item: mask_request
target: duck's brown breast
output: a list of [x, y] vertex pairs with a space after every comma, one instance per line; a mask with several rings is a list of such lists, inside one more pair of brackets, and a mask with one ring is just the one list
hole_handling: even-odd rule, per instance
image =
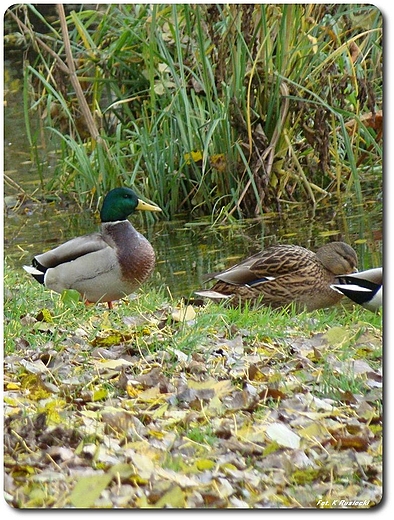
[[103, 237], [111, 247], [113, 247], [116, 253], [122, 275], [124, 279], [131, 283], [141, 284], [149, 277], [153, 270], [155, 265], [155, 254], [153, 248], [147, 239], [132, 226], [128, 220], [114, 223], [106, 223], [103, 227]]

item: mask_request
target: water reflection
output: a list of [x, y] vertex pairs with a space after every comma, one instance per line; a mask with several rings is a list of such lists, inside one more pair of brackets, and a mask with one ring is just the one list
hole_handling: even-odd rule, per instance
[[[149, 225], [140, 214], [131, 219], [135, 227], [147, 236], [155, 249], [157, 256], [157, 267], [149, 283], [154, 287], [168, 286], [173, 296], [189, 296], [198, 288], [202, 287], [205, 274], [223, 269], [269, 245], [280, 243], [298, 244], [314, 250], [327, 241], [343, 240], [355, 248], [359, 257], [359, 268], [364, 269], [382, 264], [382, 245], [381, 226], [369, 212], [356, 212], [353, 207], [350, 215], [338, 212], [332, 207], [318, 211], [313, 218], [308, 210], [293, 210], [280, 217], [276, 214], [267, 215], [260, 219], [213, 226], [207, 221], [186, 218], [170, 222], [159, 221]], [[75, 236], [96, 231], [99, 225], [97, 218], [90, 210], [82, 212], [76, 208], [60, 208], [52, 203], [21, 207], [17, 211], [9, 210], [5, 218], [5, 255], [10, 266], [19, 269], [25, 263], [29, 263], [34, 255], [49, 249]], [[26, 276], [22, 269], [21, 276]]]

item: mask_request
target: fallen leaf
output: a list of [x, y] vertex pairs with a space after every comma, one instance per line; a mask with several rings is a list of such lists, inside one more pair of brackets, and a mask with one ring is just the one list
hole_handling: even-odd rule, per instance
[[178, 308], [174, 309], [171, 315], [174, 321], [181, 322], [190, 321], [194, 319], [196, 315], [194, 308], [190, 305], [185, 306], [187, 307], [182, 306]]
[[136, 469], [140, 477], [145, 480], [149, 480], [152, 475], [155, 471], [155, 466], [152, 461], [148, 456], [137, 453], [133, 453], [130, 458]]
[[156, 502], [155, 507], [160, 508], [165, 508], [163, 507], [172, 508], [183, 508], [185, 505], [185, 494], [179, 486], [174, 486], [167, 492]]
[[114, 370], [122, 366], [131, 366], [134, 364], [124, 359], [118, 359], [114, 360], [110, 359], [111, 360], [94, 360], [92, 361], [95, 366], [99, 369], [114, 369]]
[[106, 474], [92, 475], [80, 477], [70, 495], [70, 500], [73, 506], [79, 508], [89, 508], [93, 506], [95, 501], [99, 498], [102, 492], [108, 485], [114, 476], [109, 473]]
[[268, 426], [266, 432], [269, 437], [274, 441], [283, 446], [291, 448], [298, 449], [300, 444], [300, 437], [282, 423], [273, 423]]

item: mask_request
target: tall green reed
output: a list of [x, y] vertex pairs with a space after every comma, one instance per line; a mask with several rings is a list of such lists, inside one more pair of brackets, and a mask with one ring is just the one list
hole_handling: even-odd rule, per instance
[[[250, 216], [291, 204], [308, 203], [315, 207], [323, 197], [354, 198], [362, 204], [365, 176], [372, 170], [380, 184], [381, 146], [379, 127], [372, 122], [382, 103], [382, 17], [376, 7], [316, 4], [229, 4], [206, 5], [172, 4], [110, 4], [68, 13], [67, 19], [68, 35], [80, 85], [99, 132], [100, 140], [93, 139], [81, 116], [80, 100], [54, 55], [63, 56], [65, 43], [58, 26], [45, 20], [45, 34], [36, 34], [28, 23], [24, 27], [36, 49], [36, 61], [25, 67], [26, 85], [30, 85], [31, 106], [25, 104], [26, 120], [41, 106], [43, 137], [56, 136], [62, 153], [54, 176], [47, 185], [47, 189], [73, 192], [82, 200], [93, 193], [98, 196], [117, 184], [133, 185], [146, 197], [159, 203], [169, 218], [184, 211], [199, 214]], [[27, 16], [38, 11], [33, 5], [24, 9]], [[15, 19], [18, 12], [13, 6], [10, 10]]]

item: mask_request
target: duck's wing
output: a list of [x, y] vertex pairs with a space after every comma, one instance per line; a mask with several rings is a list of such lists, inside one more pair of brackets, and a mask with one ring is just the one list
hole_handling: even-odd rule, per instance
[[33, 261], [33, 267], [41, 271], [45, 272], [48, 268], [52, 268], [57, 266], [74, 260], [90, 253], [109, 247], [108, 243], [104, 241], [100, 232], [87, 235], [72, 239], [57, 247], [51, 250], [36, 256]]
[[298, 272], [304, 268], [316, 255], [312, 252], [299, 246], [285, 245], [279, 245], [270, 247], [248, 258], [242, 262], [220, 273], [218, 273], [213, 277], [217, 280], [236, 285], [250, 284], [271, 281], [279, 277]]
[[[248, 284], [256, 281], [257, 277], [256, 273], [253, 271], [249, 265], [237, 265], [221, 273], [219, 273], [214, 276], [215, 280], [221, 281], [227, 283], [234, 285], [239, 285]], [[266, 280], [270, 279], [272, 280], [274, 278], [264, 276], [263, 278]], [[261, 277], [258, 278], [261, 279]]]
[[246, 283], [254, 279], [254, 274], [250, 271], [250, 267], [254, 262], [261, 254], [260, 252], [254, 255], [249, 257], [225, 270], [218, 272], [210, 273], [204, 276], [204, 281], [217, 280], [223, 281], [227, 283], [234, 284], [239, 284]]

